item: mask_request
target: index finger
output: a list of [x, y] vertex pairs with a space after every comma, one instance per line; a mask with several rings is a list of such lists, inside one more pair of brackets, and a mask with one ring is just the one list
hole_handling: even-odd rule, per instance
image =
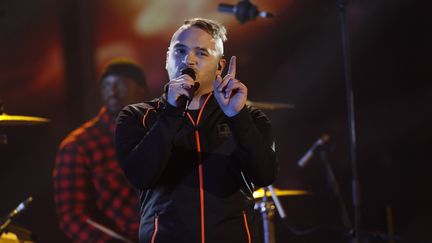
[[227, 75], [228, 74], [229, 75], [233, 78], [235, 78], [236, 72], [236, 56], [232, 56], [230, 60], [228, 71]]

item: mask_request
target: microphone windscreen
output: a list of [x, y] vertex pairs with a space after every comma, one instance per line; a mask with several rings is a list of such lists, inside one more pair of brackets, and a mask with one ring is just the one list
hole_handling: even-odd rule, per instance
[[191, 68], [186, 68], [181, 71], [181, 75], [187, 74], [188, 75], [194, 80], [196, 79], [196, 75], [194, 70]]

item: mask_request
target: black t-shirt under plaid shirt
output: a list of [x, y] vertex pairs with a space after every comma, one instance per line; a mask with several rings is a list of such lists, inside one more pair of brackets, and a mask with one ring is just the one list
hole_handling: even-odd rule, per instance
[[55, 201], [60, 227], [65, 233], [70, 238], [75, 242], [109, 242], [112, 238], [93, 226], [88, 222], [95, 222], [111, 229], [117, 233], [134, 241], [137, 240], [139, 221], [139, 210], [138, 197], [136, 192], [127, 180], [117, 162], [114, 144], [115, 121], [107, 112], [106, 108], [102, 108], [97, 116], [69, 134], [62, 142], [58, 151], [53, 174]]

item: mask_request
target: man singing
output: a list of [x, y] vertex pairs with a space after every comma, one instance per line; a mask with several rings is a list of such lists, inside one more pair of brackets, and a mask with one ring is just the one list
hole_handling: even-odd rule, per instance
[[173, 35], [167, 52], [166, 69], [170, 80], [166, 86], [163, 96], [152, 101], [131, 105], [122, 110], [117, 120], [116, 139], [116, 146], [121, 165], [127, 177], [141, 192], [141, 217], [139, 238], [141, 242], [199, 242], [203, 243], [220, 242], [261, 242], [256, 221], [253, 211], [254, 201], [252, 195], [255, 186], [266, 186], [271, 184], [276, 177], [277, 165], [273, 137], [269, 120], [261, 111], [246, 106], [247, 94], [247, 87], [236, 78], [236, 56], [229, 60], [227, 75], [221, 77], [226, 61], [223, 57], [223, 43], [227, 40], [225, 27], [213, 20], [195, 18], [186, 21]]

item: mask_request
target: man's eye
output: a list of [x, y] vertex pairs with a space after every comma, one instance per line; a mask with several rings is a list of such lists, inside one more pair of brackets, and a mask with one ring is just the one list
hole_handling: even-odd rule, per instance
[[186, 50], [184, 49], [176, 49], [175, 52], [175, 54], [185, 54], [186, 52]]
[[200, 56], [208, 56], [208, 53], [204, 51], [199, 51], [198, 54]]

